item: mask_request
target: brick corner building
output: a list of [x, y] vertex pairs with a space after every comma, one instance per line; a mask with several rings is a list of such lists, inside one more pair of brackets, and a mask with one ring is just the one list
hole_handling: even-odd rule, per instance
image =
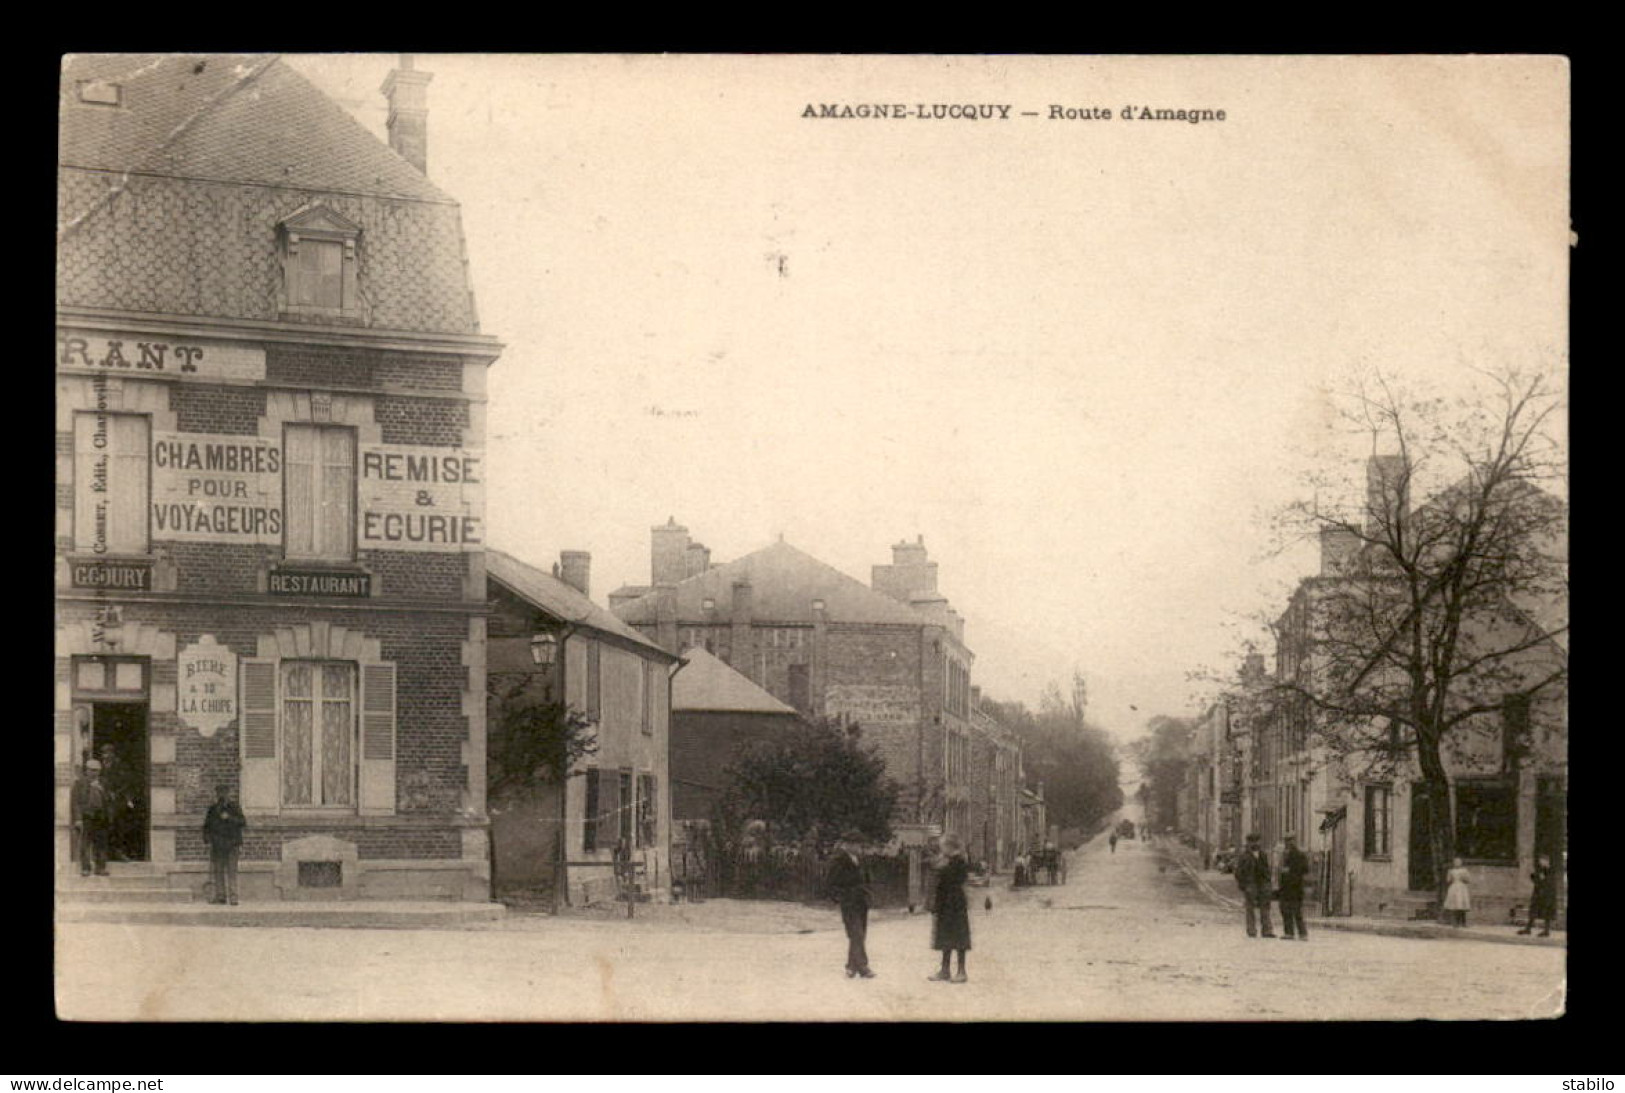
[[484, 375], [502, 347], [478, 330], [457, 203], [427, 179], [426, 82], [406, 59], [383, 88], [391, 107], [388, 146], [281, 60], [265, 56], [82, 55], [65, 58], [61, 76], [57, 285], [56, 764], [58, 868], [70, 870], [69, 789], [88, 757], [101, 759], [116, 805], [111, 836], [114, 868], [176, 890], [201, 890], [208, 874], [200, 824], [216, 783], [231, 786], [248, 814], [241, 875], [244, 899], [488, 898], [489, 870], [485, 789]]

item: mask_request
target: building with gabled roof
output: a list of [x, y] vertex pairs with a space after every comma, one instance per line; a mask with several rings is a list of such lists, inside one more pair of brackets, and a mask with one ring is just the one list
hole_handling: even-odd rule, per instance
[[700, 646], [691, 646], [683, 652], [684, 666], [673, 678], [671, 744], [670, 748], [673, 823], [711, 820], [715, 803], [726, 786], [726, 768], [749, 744], [774, 739], [796, 723], [800, 716], [796, 710], [776, 698]]
[[592, 723], [592, 748], [563, 781], [517, 788], [492, 800], [495, 885], [506, 896], [529, 891], [545, 901], [580, 905], [622, 896], [653, 896], [669, 888], [673, 784], [670, 766], [672, 675], [681, 661], [589, 599], [590, 555], [568, 550], [552, 574], [496, 549], [486, 551], [489, 617], [487, 662], [496, 702], [554, 703], [585, 715]]
[[672, 653], [701, 648], [806, 717], [836, 719], [856, 726], [863, 742], [876, 748], [900, 789], [897, 822], [907, 831], [946, 830], [963, 836], [975, 857], [993, 860], [997, 848], [983, 844], [994, 829], [979, 817], [987, 798], [987, 781], [974, 785], [971, 667], [975, 657], [963, 641], [963, 621], [937, 589], [937, 565], [929, 560], [923, 540], [895, 544], [891, 565], [876, 566], [868, 586], [781, 539], [725, 564], [716, 564], [674, 519], [651, 530], [651, 584], [611, 592], [610, 606], [619, 617]]
[[485, 781], [484, 409], [486, 372], [502, 348], [478, 326], [457, 201], [429, 180], [427, 74], [405, 57], [380, 90], [391, 106], [385, 144], [280, 58], [263, 55], [81, 54], [65, 57], [60, 76], [57, 263], [56, 727], [59, 868], [74, 873], [67, 790], [88, 759], [100, 759], [128, 803], [114, 822], [114, 866], [183, 898], [207, 891], [209, 867], [200, 825], [217, 783], [239, 796], [249, 823], [241, 859], [242, 899], [488, 898], [489, 868]]

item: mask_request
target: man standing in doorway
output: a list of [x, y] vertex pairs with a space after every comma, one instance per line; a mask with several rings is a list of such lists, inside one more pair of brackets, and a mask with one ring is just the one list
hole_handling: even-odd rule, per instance
[[93, 867], [96, 875], [107, 876], [108, 835], [110, 795], [102, 780], [100, 761], [91, 758], [85, 764], [84, 770], [73, 786], [71, 801], [71, 818], [77, 841], [81, 875], [89, 875]]
[[1284, 849], [1279, 879], [1278, 894], [1284, 938], [1307, 941], [1307, 932], [1302, 911], [1304, 896], [1305, 880], [1309, 867], [1307, 856], [1298, 846], [1294, 836], [1284, 836]]
[[211, 898], [211, 903], [236, 905], [238, 901], [237, 890], [237, 873], [243, 830], [246, 826], [246, 820], [240, 806], [230, 798], [227, 784], [219, 784], [215, 787], [216, 799], [207, 812], [203, 826], [204, 836], [209, 848], [213, 892]]
[[846, 972], [848, 977], [874, 978], [875, 974], [869, 967], [866, 949], [867, 914], [870, 903], [869, 878], [859, 857], [862, 835], [849, 831], [842, 836], [826, 877], [826, 885], [830, 898], [839, 904], [844, 928], [849, 942]]
[[1244, 898], [1247, 934], [1250, 938], [1258, 936], [1260, 924], [1263, 937], [1274, 938], [1269, 909], [1271, 897], [1271, 870], [1269, 861], [1260, 848], [1260, 835], [1250, 833], [1246, 838], [1246, 847], [1235, 863], [1234, 875]]

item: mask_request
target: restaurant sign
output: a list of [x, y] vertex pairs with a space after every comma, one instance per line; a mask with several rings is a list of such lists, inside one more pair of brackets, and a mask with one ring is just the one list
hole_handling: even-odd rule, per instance
[[304, 596], [330, 596], [352, 598], [365, 598], [371, 595], [370, 574], [363, 572], [275, 567], [268, 574], [267, 591], [272, 594]]

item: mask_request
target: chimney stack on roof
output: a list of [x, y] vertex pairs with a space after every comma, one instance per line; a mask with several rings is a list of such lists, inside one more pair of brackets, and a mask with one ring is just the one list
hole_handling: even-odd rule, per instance
[[563, 550], [560, 556], [559, 575], [561, 580], [568, 584], [585, 596], [590, 596], [590, 580], [591, 558], [590, 552], [577, 550]]
[[684, 560], [684, 577], [691, 577], [706, 572], [710, 567], [710, 550], [701, 543], [690, 541], [685, 549]]
[[1404, 456], [1396, 455], [1371, 455], [1367, 465], [1366, 533], [1369, 538], [1383, 538], [1390, 527], [1407, 512], [1408, 504], [1408, 473]]
[[871, 587], [903, 603], [917, 605], [922, 602], [943, 600], [937, 592], [937, 563], [928, 561], [928, 553], [921, 534], [914, 543], [903, 541], [893, 545], [893, 564], [872, 566]]
[[415, 70], [412, 55], [401, 54], [398, 68], [391, 71], [381, 88], [389, 104], [387, 124], [389, 146], [423, 173], [427, 175], [427, 85], [433, 78], [432, 74]]
[[657, 586], [679, 583], [687, 576], [687, 558], [690, 541], [688, 528], [677, 524], [674, 517], [670, 517], [665, 525], [654, 526], [651, 530], [651, 584]]

